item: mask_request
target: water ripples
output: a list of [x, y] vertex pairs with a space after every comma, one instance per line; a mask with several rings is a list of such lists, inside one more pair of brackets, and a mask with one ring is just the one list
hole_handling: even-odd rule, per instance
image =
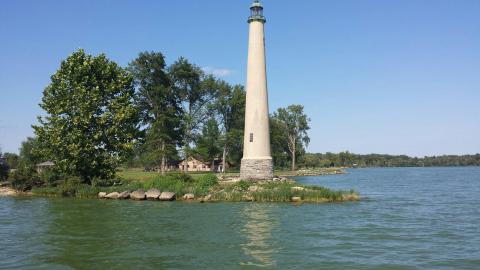
[[47, 269], [70, 269], [136, 268], [149, 269], [167, 268], [184, 269], [249, 269], [253, 268], [274, 269], [476, 269], [480, 264], [480, 197], [480, 168], [406, 168], [402, 169], [353, 169], [350, 174], [324, 177], [302, 177], [297, 180], [304, 183], [319, 184], [338, 189], [354, 188], [370, 200], [358, 202], [302, 205], [254, 203], [219, 203], [207, 204], [85, 200], [30, 198], [0, 198], [0, 238], [2, 242], [0, 268]]

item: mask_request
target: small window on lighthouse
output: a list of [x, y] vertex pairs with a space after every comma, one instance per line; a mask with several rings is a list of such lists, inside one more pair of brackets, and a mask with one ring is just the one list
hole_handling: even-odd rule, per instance
[[253, 142], [253, 133], [250, 133], [250, 142]]

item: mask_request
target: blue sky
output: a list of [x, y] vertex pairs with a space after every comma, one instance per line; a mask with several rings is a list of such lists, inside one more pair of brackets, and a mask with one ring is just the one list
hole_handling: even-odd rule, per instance
[[[294, 104], [303, 104], [311, 120], [309, 151], [318, 152], [349, 150], [356, 153], [375, 153], [406, 154], [415, 156], [480, 153], [480, 0], [409, 0], [395, 1], [373, 0], [306, 0], [300, 1], [264, 0], [266, 23], [267, 64], [269, 85], [270, 110]], [[109, 58], [124, 66], [142, 51], [162, 51], [170, 63], [180, 56], [186, 57], [198, 65], [232, 83], [244, 83], [247, 51], [249, 0], [227, 1], [223, 0], [127, 1], [113, 0], [59, 1], [45, 0], [41, 1], [9, 0], [2, 2], [0, 10], [0, 146], [3, 151], [17, 152], [22, 140], [33, 134], [30, 126], [42, 112], [38, 106], [44, 88], [62, 60], [79, 47], [93, 54], [106, 53]]]

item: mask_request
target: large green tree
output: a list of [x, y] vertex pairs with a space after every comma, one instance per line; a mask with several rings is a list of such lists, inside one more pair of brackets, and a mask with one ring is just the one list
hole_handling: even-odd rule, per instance
[[[171, 80], [173, 88], [180, 96], [184, 114], [183, 155], [185, 160], [188, 160], [192, 144], [194, 143], [200, 129], [205, 122], [211, 115], [211, 111], [209, 107], [212, 103], [214, 99], [217, 85], [215, 79], [210, 75], [205, 75], [201, 68], [191, 63], [184, 58], [179, 58], [176, 62], [171, 65], [168, 70], [169, 76]], [[185, 166], [185, 172], [189, 169]]]
[[288, 167], [290, 165], [289, 160], [288, 148], [287, 143], [287, 138], [285, 130], [284, 124], [274, 117], [270, 115], [270, 130], [271, 152], [275, 168], [279, 168], [283, 169]]
[[68, 56], [66, 60], [62, 61], [60, 68], [51, 78], [51, 82], [44, 91], [40, 107], [45, 110], [47, 116], [39, 117], [40, 124], [33, 127], [39, 142], [42, 156], [48, 157], [55, 162], [57, 169], [66, 174], [80, 176], [83, 182], [89, 183], [94, 177], [105, 178], [112, 178], [115, 174], [116, 167], [132, 149], [138, 134], [139, 113], [134, 103], [134, 97], [135, 93], [132, 76], [125, 70], [109, 59], [103, 54], [96, 56], [88, 55], [81, 49]]
[[3, 156], [6, 162], [10, 168], [11, 169], [17, 169], [19, 165], [19, 155], [18, 155], [14, 153], [10, 153], [6, 152]]
[[218, 81], [218, 90], [214, 106], [216, 113], [218, 117], [222, 133], [222, 170], [224, 171], [226, 167], [226, 162], [230, 157], [230, 153], [232, 153], [232, 163], [238, 163], [241, 157], [242, 147], [242, 138], [244, 126], [245, 100], [245, 92], [243, 86], [237, 85], [233, 87], [224, 81]]
[[42, 155], [42, 153], [38, 139], [34, 137], [27, 137], [27, 139], [21, 143], [21, 146], [19, 150], [19, 167], [26, 168], [30, 169], [30, 170], [34, 169], [36, 164], [46, 161]]
[[286, 108], [280, 108], [274, 113], [274, 117], [279, 123], [283, 128], [285, 133], [286, 139], [286, 143], [291, 156], [291, 170], [295, 171], [296, 156], [298, 152], [303, 151], [303, 147], [308, 144], [310, 140], [308, 136], [307, 132], [310, 128], [308, 124], [310, 120], [304, 112], [303, 109], [304, 109], [302, 105], [291, 105]]
[[9, 167], [0, 149], [0, 181], [7, 179], [9, 170]]
[[167, 74], [164, 56], [158, 52], [141, 52], [137, 58], [130, 63], [128, 69], [134, 76], [137, 89], [137, 102], [142, 114], [142, 123], [146, 127], [144, 144], [141, 146], [142, 160], [148, 164], [160, 163], [161, 173], [165, 174], [167, 161], [176, 155], [176, 147], [182, 143], [183, 127], [183, 119], [184, 115], [181, 104], [182, 98], [184, 94], [175, 88], [169, 75]]
[[218, 122], [214, 118], [210, 118], [202, 128], [202, 133], [197, 142], [196, 149], [197, 154], [199, 155], [202, 160], [207, 161], [207, 160], [211, 161], [211, 170], [214, 171], [215, 158], [218, 158], [221, 152], [220, 135], [220, 131], [218, 127]]

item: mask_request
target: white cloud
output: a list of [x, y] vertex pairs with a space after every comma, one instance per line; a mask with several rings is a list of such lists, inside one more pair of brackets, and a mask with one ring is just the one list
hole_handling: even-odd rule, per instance
[[202, 67], [203, 71], [209, 74], [211, 74], [218, 77], [225, 77], [231, 75], [233, 72], [234, 71], [226, 68], [218, 68], [206, 67]]

